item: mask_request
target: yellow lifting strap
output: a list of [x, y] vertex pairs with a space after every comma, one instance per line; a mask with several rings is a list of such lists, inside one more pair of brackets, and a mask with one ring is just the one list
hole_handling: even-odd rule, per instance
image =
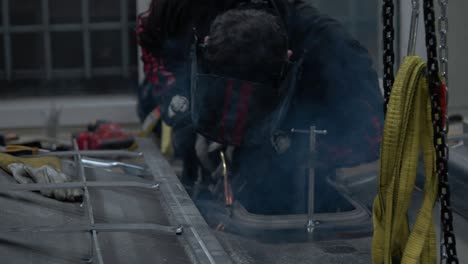
[[172, 156], [173, 154], [172, 139], [173, 131], [171, 127], [164, 122], [162, 123], [161, 142], [161, 153], [164, 155]]
[[[388, 105], [382, 142], [379, 184], [379, 191], [373, 206], [373, 217], [374, 233], [372, 245], [372, 256], [374, 264], [435, 264], [437, 251], [433, 219], [433, 210], [438, 194], [438, 182], [435, 170], [435, 149], [433, 143], [433, 131], [428, 83], [425, 77], [426, 65], [419, 56], [406, 57], [397, 75]], [[422, 152], [426, 177], [423, 202], [418, 214], [412, 230], [410, 230], [408, 219], [408, 211], [415, 183], [419, 152]]]

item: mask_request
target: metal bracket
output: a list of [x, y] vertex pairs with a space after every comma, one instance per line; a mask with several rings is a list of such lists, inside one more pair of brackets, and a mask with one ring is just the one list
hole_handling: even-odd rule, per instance
[[317, 154], [316, 145], [316, 135], [325, 135], [329, 132], [326, 130], [317, 130], [315, 126], [311, 126], [309, 130], [291, 129], [291, 133], [309, 134], [309, 148], [310, 156], [309, 169], [308, 204], [308, 220], [306, 224], [306, 229], [309, 234], [311, 234], [314, 232], [315, 228], [320, 222], [315, 220], [315, 171]]

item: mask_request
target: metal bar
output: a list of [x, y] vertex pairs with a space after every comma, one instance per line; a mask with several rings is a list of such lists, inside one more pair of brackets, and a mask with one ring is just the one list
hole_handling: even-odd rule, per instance
[[[120, 23], [116, 22], [102, 22], [100, 23], [96, 23], [90, 24], [90, 29], [94, 31], [101, 30], [116, 30], [121, 28], [122, 27]], [[136, 26], [136, 23], [128, 23], [128, 21], [125, 25], [125, 26], [127, 30], [131, 28]]]
[[78, 154], [83, 155], [81, 156], [100, 157], [107, 157], [111, 156], [115, 157], [138, 158], [143, 156], [143, 153], [139, 152], [135, 152], [120, 150], [83, 150], [81, 151], [67, 151], [47, 152], [43, 153], [33, 156], [45, 156], [68, 157], [72, 157]]
[[[67, 32], [74, 31], [78, 32], [83, 30], [83, 24], [48, 24], [48, 30], [52, 32]], [[9, 27], [9, 32], [14, 33], [19, 33], [42, 32], [46, 28], [42, 25], [18, 25]], [[88, 28], [93, 31], [108, 30], [121, 30], [121, 23], [117, 22], [100, 22], [96, 23], [88, 24]], [[128, 30], [136, 26], [136, 23], [127, 23]], [[0, 29], [0, 33], [3, 33], [6, 29], [3, 25]]]
[[101, 160], [89, 158], [83, 158], [82, 160], [82, 164], [87, 167], [96, 168], [124, 168], [136, 170], [141, 171], [145, 171], [145, 168], [142, 166], [135, 165], [123, 162], [116, 161], [110, 160]]
[[[95, 220], [94, 213], [90, 198], [89, 190], [87, 186], [84, 186], [84, 200], [86, 204], [87, 212], [88, 217], [91, 225], [95, 225]], [[104, 263], [96, 230], [91, 231], [92, 235], [93, 245], [99, 264], [104, 264]], [[87, 181], [84, 168], [81, 160], [82, 158], [79, 152], [75, 156], [75, 160], [77, 168], [79, 168], [79, 175], [83, 183], [86, 185]], [[75, 151], [79, 150], [77, 142], [74, 139], [73, 143]]]
[[311, 126], [309, 130], [295, 129], [296, 128], [291, 129], [291, 133], [308, 134], [309, 136], [309, 155], [308, 182], [308, 219], [306, 224], [307, 232], [312, 235], [318, 223], [316, 220], [315, 203], [315, 176], [316, 178], [315, 172], [316, 166], [317, 152], [316, 145], [317, 135], [325, 135], [329, 132], [326, 130], [317, 130], [315, 126]]
[[97, 224], [83, 224], [73, 225], [55, 226], [21, 227], [14, 227], [0, 228], [0, 233], [44, 233], [48, 232], [55, 233], [92, 232], [90, 231], [105, 232], [128, 232], [151, 231], [158, 233], [165, 234], [171, 234], [178, 235], [182, 233], [182, 227], [167, 226], [163, 225], [147, 223], [118, 224], [111, 224], [99, 223]]
[[129, 46], [129, 40], [128, 17], [128, 9], [127, 11], [128, 4], [128, 0], [120, 0], [120, 8], [121, 36], [121, 40], [122, 46], [121, 44], [122, 68], [122, 76], [126, 78], [130, 77], [129, 76], [129, 51], [130, 53]]
[[92, 67], [91, 62], [91, 42], [90, 37], [89, 20], [89, 0], [82, 0], [82, 19], [83, 39], [84, 61], [84, 70], [85, 74], [84, 75], [86, 79], [90, 79], [92, 75], [91, 70]]
[[54, 189], [61, 189], [84, 188], [101, 188], [105, 189], [110, 188], [119, 188], [128, 187], [150, 189], [159, 189], [159, 184], [149, 183], [151, 184], [138, 182], [128, 181], [117, 181], [115, 182], [85, 182], [87, 183], [79, 182], [56, 183], [40, 184], [0, 184], [0, 192], [19, 191], [36, 191]]
[[7, 80], [11, 80], [12, 76], [12, 61], [11, 40], [10, 28], [9, 7], [9, 0], [3, 0], [2, 3], [2, 8], [3, 26], [4, 30], [3, 35], [4, 46], [5, 72], [6, 78]]
[[410, 25], [409, 42], [408, 46], [407, 55], [410, 56], [415, 55], [416, 46], [417, 42], [418, 29], [420, 10], [420, 4], [419, 0], [412, 0], [412, 12]]
[[309, 166], [309, 170], [308, 179], [309, 177], [308, 186], [308, 216], [307, 229], [308, 233], [313, 233], [316, 224], [315, 217], [315, 168], [316, 164], [315, 160], [316, 156], [316, 126], [311, 126], [309, 133], [309, 152], [310, 157]]
[[11, 33], [31, 33], [35, 32], [39, 33], [44, 31], [45, 30], [43, 25], [29, 25], [27, 26], [11, 26], [10, 29], [9, 29]]
[[119, 75], [123, 72], [122, 71], [121, 67], [110, 67], [106, 68], [93, 68], [92, 71], [93, 75], [106, 76], [110, 76]]
[[52, 64], [51, 41], [51, 37], [49, 29], [49, 1], [47, 0], [41, 0], [42, 18], [43, 33], [44, 49], [45, 71], [46, 80], [50, 80], [51, 78]]
[[[52, 69], [52, 77], [81, 77], [84, 73], [84, 69]], [[121, 67], [103, 67], [99, 68], [90, 69], [93, 76], [116, 76], [121, 74]], [[41, 78], [43, 72], [40, 70], [30, 70], [18, 69], [20, 70], [15, 70], [14, 75], [15, 79], [34, 78]], [[136, 72], [137, 68], [134, 66], [129, 67], [130, 72]]]
[[200, 264], [212, 264], [219, 263], [228, 264], [233, 263], [221, 245], [212, 232], [184, 189], [180, 187], [180, 182], [167, 162], [158, 151], [156, 146], [151, 139], [138, 139], [139, 150], [143, 152], [147, 164], [152, 172], [155, 182], [161, 182], [161, 193], [165, 200], [168, 207], [166, 209], [170, 217], [171, 223], [176, 222], [184, 226], [184, 242], [194, 255]]

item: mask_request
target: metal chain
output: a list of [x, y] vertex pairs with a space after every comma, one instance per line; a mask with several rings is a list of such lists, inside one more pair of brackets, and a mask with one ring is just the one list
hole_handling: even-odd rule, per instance
[[[449, 57], [448, 42], [448, 38], [447, 36], [449, 28], [448, 18], [447, 14], [448, 0], [439, 0], [440, 10], [440, 14], [439, 18], [438, 23], [440, 34], [440, 41], [439, 50], [441, 73], [443, 78], [448, 91], [449, 82], [448, 79], [448, 61]], [[447, 97], [448, 99], [448, 92]]]
[[435, 26], [435, 19], [434, 4], [433, 0], [424, 0], [424, 17], [426, 33], [426, 45], [428, 61], [427, 66], [429, 84], [429, 88], [431, 92], [432, 112], [432, 116], [434, 129], [434, 143], [436, 151], [436, 164], [437, 174], [439, 178], [439, 190], [441, 209], [441, 263], [455, 264], [459, 263], [456, 251], [456, 243], [453, 225], [453, 217], [450, 199], [450, 190], [448, 182], [448, 147], [446, 142], [447, 136], [446, 122], [444, 122], [443, 111], [441, 104], [441, 99], [446, 100], [446, 98], [440, 98], [444, 95], [441, 91], [442, 84], [439, 75], [439, 68], [437, 52], [437, 40]]
[[395, 33], [393, 20], [394, 18], [394, 7], [393, 0], [383, 0], [382, 13], [384, 26], [383, 27], [383, 57], [384, 71], [383, 76], [384, 98], [384, 111], [386, 114], [387, 107], [390, 97], [391, 90], [394, 82], [394, 66], [395, 62], [394, 41]]
[[[445, 176], [440, 179], [441, 182], [440, 187], [441, 213], [441, 232], [441, 263], [458, 263], [456, 248], [456, 241], [453, 226], [453, 220], [452, 211], [450, 207], [450, 191], [448, 181], [448, 171]], [[448, 42], [448, 34], [449, 26], [447, 12], [448, 0], [439, 0], [440, 14], [438, 21], [440, 36], [440, 42], [439, 51], [441, 71], [442, 76], [445, 82], [445, 104], [448, 108], [449, 98], [449, 92], [448, 61], [449, 57]], [[448, 111], [445, 111], [444, 136], [447, 137], [449, 128], [448, 123]], [[445, 145], [447, 161], [449, 158], [449, 153], [447, 145], [446, 147]]]

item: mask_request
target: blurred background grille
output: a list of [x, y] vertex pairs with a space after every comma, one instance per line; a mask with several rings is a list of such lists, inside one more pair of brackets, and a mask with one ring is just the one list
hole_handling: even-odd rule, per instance
[[29, 96], [49, 96], [107, 94], [131, 94], [137, 83], [137, 52], [135, 32], [136, 10], [136, 0], [1, 0], [0, 11], [0, 94], [2, 98]]
[[[62, 96], [109, 94], [133, 94], [138, 81], [138, 60], [135, 31], [137, 2], [142, 0], [0, 0], [0, 95], [2, 99], [15, 97]], [[370, 52], [379, 71], [380, 60], [379, 15], [379, 0], [315, 0], [315, 5], [322, 11], [341, 21], [347, 28]]]

